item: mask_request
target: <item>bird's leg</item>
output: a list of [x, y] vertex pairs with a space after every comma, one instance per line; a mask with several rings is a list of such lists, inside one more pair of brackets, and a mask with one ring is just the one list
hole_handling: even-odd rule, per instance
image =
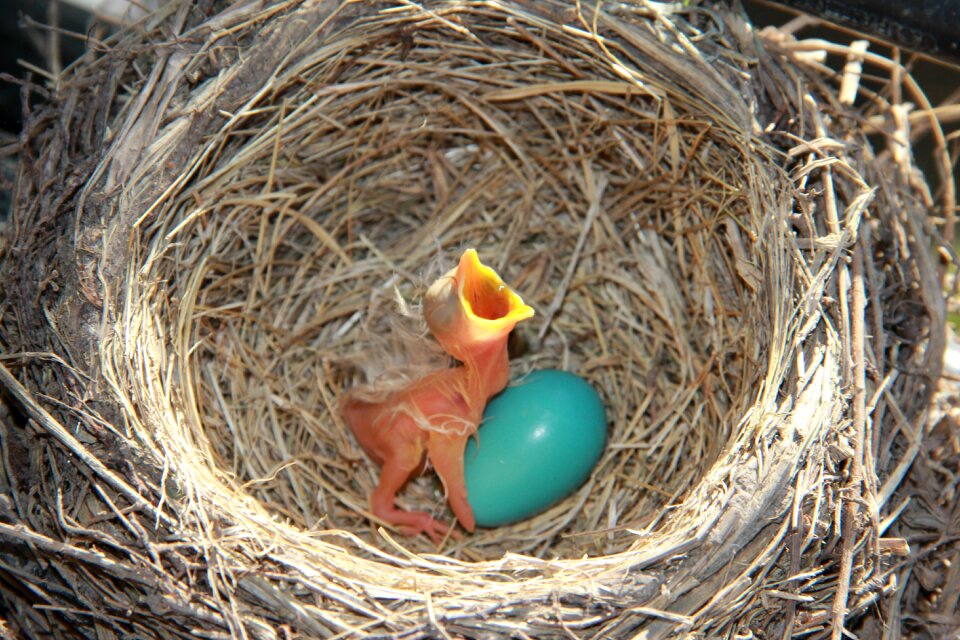
[[372, 513], [381, 520], [397, 527], [399, 531], [405, 535], [427, 534], [435, 544], [439, 544], [448, 531], [448, 527], [433, 518], [427, 512], [408, 512], [395, 506], [396, 495], [422, 465], [422, 452], [418, 455], [413, 456], [400, 453], [391, 456], [384, 461], [376, 489], [371, 493], [370, 504]]
[[464, 453], [467, 439], [472, 435], [472, 431], [465, 433], [446, 433], [439, 431], [431, 431], [427, 444], [428, 458], [442, 481], [447, 495], [448, 503], [463, 527], [468, 531], [472, 532], [475, 528], [475, 521], [472, 508], [467, 499], [467, 493], [464, 474]]

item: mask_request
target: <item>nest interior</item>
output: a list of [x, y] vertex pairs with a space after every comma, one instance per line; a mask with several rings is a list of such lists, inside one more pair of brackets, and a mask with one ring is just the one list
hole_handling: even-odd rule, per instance
[[[768, 249], [761, 240], [764, 211], [779, 205], [747, 197], [747, 182], [755, 173], [741, 132], [711, 116], [709, 104], [674, 100], [655, 82], [629, 88], [590, 38], [575, 34], [552, 43], [557, 59], [544, 59], [537, 37], [518, 40], [518, 32], [478, 11], [467, 33], [402, 18], [347, 29], [271, 83], [270, 94], [234, 115], [178, 188], [165, 195], [138, 228], [142, 267], [130, 285], [131, 315], [120, 320], [142, 340], [141, 315], [150, 314], [152, 328], [169, 327], [155, 360], [171, 363], [161, 398], [182, 395], [184, 414], [157, 432], [151, 420], [145, 435], [162, 452], [174, 441], [201, 454], [176, 458], [178, 473], [190, 473], [186, 461], [224, 472], [225, 480], [300, 527], [349, 530], [377, 540], [365, 506], [379, 469], [362, 455], [336, 413], [336, 399], [353, 378], [375, 382], [419, 361], [431, 340], [417, 325], [419, 295], [467, 247], [475, 247], [539, 313], [518, 331], [514, 377], [535, 368], [563, 368], [587, 377], [606, 399], [611, 427], [608, 451], [592, 480], [566, 502], [533, 520], [472, 535], [452, 545], [474, 559], [505, 553], [605, 553], [626, 547], [635, 537], [624, 528], [645, 528], [685, 495], [718, 455], [741, 414], [755, 401], [773, 323], [762, 276]], [[412, 507], [446, 510], [436, 480], [425, 476], [403, 499]], [[409, 547], [434, 551], [428, 541], [413, 539]]]
[[[4, 263], [30, 259], [4, 317], [5, 347], [20, 355], [23, 385], [8, 374], [3, 380], [27, 415], [57, 442], [33, 445], [6, 434], [7, 451], [23, 451], [46, 506], [15, 498], [3, 507], [27, 528], [2, 525], [4, 537], [67, 557], [59, 581], [84, 583], [84, 569], [151, 594], [132, 605], [160, 636], [197, 628], [273, 638], [278, 621], [303, 634], [568, 632], [596, 637], [637, 631], [837, 628], [861, 614], [895, 589], [881, 587], [894, 564], [879, 552], [880, 520], [909, 462], [942, 351], [943, 304], [922, 220], [935, 205], [901, 149], [904, 120], [882, 93], [818, 65], [805, 44], [776, 31], [759, 38], [738, 15], [701, 7], [610, 9], [514, 3], [439, 3], [429, 6], [285, 2], [264, 10], [248, 3], [204, 15], [174, 3], [75, 68], [50, 114], [30, 121], [18, 214]], [[571, 370], [591, 380], [608, 405], [609, 444], [593, 476], [576, 494], [534, 519], [434, 544], [422, 538], [397, 538], [372, 520], [365, 503], [378, 474], [336, 414], [336, 399], [346, 387], [435, 361], [416, 309], [421, 292], [470, 246], [538, 311], [513, 341], [513, 377], [546, 366]], [[400, 504], [449, 518], [439, 483], [428, 474], [407, 486]], [[74, 608], [17, 617], [20, 626], [76, 616], [77, 601], [57, 595]], [[891, 146], [875, 154], [864, 133], [862, 113], [879, 114], [878, 138]], [[110, 100], [80, 109], [81, 91], [110, 80]], [[788, 594], [792, 609], [762, 606], [763, 588]], [[6, 486], [14, 496], [27, 479], [8, 462]], [[90, 611], [119, 606], [100, 588]], [[756, 607], [747, 621], [728, 606], [733, 601]], [[146, 628], [95, 615], [113, 629]], [[840, 497], [843, 491], [867, 495], [866, 505]], [[31, 393], [56, 400], [48, 414]], [[77, 423], [85, 430], [79, 439], [61, 425]]]

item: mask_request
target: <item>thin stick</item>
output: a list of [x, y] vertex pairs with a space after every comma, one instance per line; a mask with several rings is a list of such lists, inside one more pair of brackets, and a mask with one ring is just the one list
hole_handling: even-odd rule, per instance
[[859, 496], [863, 486], [864, 441], [866, 437], [866, 410], [864, 324], [866, 300], [864, 282], [863, 249], [859, 242], [854, 250], [852, 286], [851, 336], [854, 365], [853, 388], [853, 417], [855, 429], [854, 448], [850, 476], [845, 490], [849, 497], [845, 498], [843, 515], [841, 561], [832, 611], [831, 632], [832, 640], [842, 640], [852, 573], [853, 554], [859, 531], [857, 520], [859, 502], [852, 496]]

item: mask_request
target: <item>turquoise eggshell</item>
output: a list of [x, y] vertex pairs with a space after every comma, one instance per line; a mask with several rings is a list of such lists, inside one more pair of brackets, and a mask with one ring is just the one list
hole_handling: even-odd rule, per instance
[[598, 394], [590, 384], [574, 374], [557, 370], [538, 370], [507, 388], [488, 403], [477, 437], [468, 442], [465, 453], [465, 476], [468, 500], [473, 509], [477, 526], [494, 527], [525, 519], [543, 511], [574, 492], [588, 477], [600, 458], [606, 438], [605, 410]]

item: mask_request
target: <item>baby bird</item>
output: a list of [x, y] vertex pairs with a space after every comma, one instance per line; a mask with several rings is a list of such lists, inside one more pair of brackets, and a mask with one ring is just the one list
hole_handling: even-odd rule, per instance
[[371, 389], [352, 390], [341, 397], [340, 410], [345, 421], [369, 456], [381, 466], [380, 481], [370, 497], [370, 510], [378, 518], [408, 535], [425, 533], [437, 544], [448, 531], [448, 527], [425, 512], [409, 512], [395, 506], [396, 495], [413, 476], [424, 471], [428, 460], [441, 479], [451, 508], [464, 529], [472, 532], [475, 527], [473, 511], [468, 501], [464, 477], [464, 452], [467, 441], [476, 431], [488, 400], [506, 386], [509, 374], [507, 340], [510, 332], [518, 322], [533, 316], [534, 310], [506, 285], [493, 269], [481, 263], [475, 249], [468, 249], [462, 256], [458, 265], [433, 283], [425, 294], [423, 308], [428, 327], [443, 349], [462, 364], [433, 372], [371, 402]]

